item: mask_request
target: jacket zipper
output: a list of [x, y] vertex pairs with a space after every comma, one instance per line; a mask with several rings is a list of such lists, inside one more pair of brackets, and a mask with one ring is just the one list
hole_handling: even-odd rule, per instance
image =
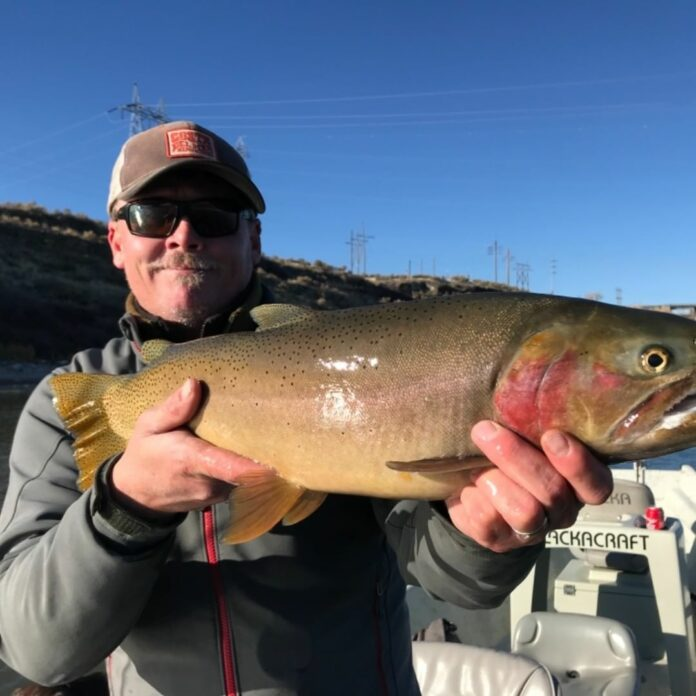
[[225, 696], [238, 696], [233, 653], [233, 645], [232, 634], [227, 604], [219, 561], [215, 531], [214, 513], [211, 507], [207, 507], [202, 512], [202, 516], [206, 557], [210, 570], [218, 622], [221, 665], [223, 669], [224, 689]]

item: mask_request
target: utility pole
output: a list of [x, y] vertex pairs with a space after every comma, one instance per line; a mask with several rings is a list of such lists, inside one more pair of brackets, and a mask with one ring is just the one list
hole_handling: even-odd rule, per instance
[[494, 282], [498, 283], [498, 253], [500, 248], [496, 239], [492, 246], [488, 246], [488, 254], [494, 256]]
[[553, 295], [555, 294], [555, 281], [557, 269], [557, 261], [555, 258], [551, 260], [551, 287], [550, 294]]
[[[365, 235], [364, 226], [362, 232], [356, 233], [351, 229], [349, 241], [345, 243], [350, 246], [350, 268], [352, 273], [366, 273], [366, 261], [367, 257], [366, 250], [367, 241], [375, 237], [371, 235]], [[409, 275], [410, 273], [410, 260], [409, 262]]]
[[350, 269], [351, 273], [355, 273], [356, 269], [357, 243], [353, 230], [350, 230], [350, 237], [348, 242], [346, 242], [350, 247]]
[[[356, 240], [358, 243], [358, 248], [360, 252], [360, 259], [362, 266], [362, 273], [366, 275], [367, 257], [367, 241], [370, 239], [374, 239], [374, 235], [366, 235], [365, 233], [364, 224], [362, 231], [356, 235]], [[358, 272], [360, 272], [360, 268], [358, 268]]]
[[618, 287], [616, 289], [616, 304], [618, 305], [622, 305], [622, 289]]
[[133, 136], [151, 125], [165, 123], [169, 121], [165, 114], [164, 107], [162, 100], [157, 108], [148, 107], [142, 104], [140, 100], [138, 87], [137, 83], [133, 83], [132, 102], [109, 109], [109, 113], [118, 110], [123, 114], [130, 113], [130, 119], [129, 136]]
[[506, 283], [509, 287], [510, 283], [510, 277], [511, 263], [514, 258], [511, 253], [511, 249], [507, 248], [504, 256], [506, 271]]

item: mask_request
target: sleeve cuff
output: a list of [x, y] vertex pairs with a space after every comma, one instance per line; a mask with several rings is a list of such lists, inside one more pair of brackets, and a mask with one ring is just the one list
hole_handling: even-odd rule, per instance
[[117, 455], [104, 463], [100, 468], [94, 482], [90, 507], [95, 528], [100, 533], [111, 541], [130, 548], [135, 551], [140, 551], [147, 547], [152, 546], [166, 539], [186, 517], [186, 513], [177, 513], [165, 520], [146, 519], [131, 510], [127, 510], [113, 499], [110, 488], [110, 471], [121, 455]]

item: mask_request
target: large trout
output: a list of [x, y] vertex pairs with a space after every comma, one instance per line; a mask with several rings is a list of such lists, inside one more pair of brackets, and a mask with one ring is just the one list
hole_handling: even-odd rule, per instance
[[400, 498], [444, 499], [464, 485], [469, 467], [481, 465], [480, 453], [470, 439], [469, 430], [480, 419], [493, 419], [537, 444], [544, 430], [557, 427], [576, 436], [607, 462], [659, 455], [696, 445], [696, 322], [677, 316], [576, 299], [531, 294], [484, 293], [332, 311], [315, 311], [290, 305], [264, 305], [252, 311], [258, 331], [230, 334], [178, 344], [156, 341], [145, 344], [146, 369], [136, 375], [114, 376], [72, 373], [52, 377], [56, 409], [74, 435], [80, 487], [88, 488], [100, 463], [124, 449], [138, 416], [193, 376], [206, 384], [206, 398], [190, 427], [201, 438], [269, 466], [269, 476], [244, 478], [231, 495], [231, 525], [225, 540], [236, 543], [256, 537], [282, 520], [292, 524], [314, 512], [329, 492]]

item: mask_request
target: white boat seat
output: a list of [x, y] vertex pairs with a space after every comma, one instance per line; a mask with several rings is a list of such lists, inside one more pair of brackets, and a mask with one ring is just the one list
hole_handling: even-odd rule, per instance
[[535, 661], [526, 657], [489, 649], [449, 642], [417, 641], [412, 643], [414, 671], [423, 696], [560, 696], [561, 692], [549, 670]]
[[620, 622], [608, 618], [566, 613], [534, 612], [521, 618], [516, 627], [512, 637], [512, 651], [544, 664], [559, 682], [564, 696], [637, 696], [639, 688], [638, 655], [634, 637], [629, 628]]

